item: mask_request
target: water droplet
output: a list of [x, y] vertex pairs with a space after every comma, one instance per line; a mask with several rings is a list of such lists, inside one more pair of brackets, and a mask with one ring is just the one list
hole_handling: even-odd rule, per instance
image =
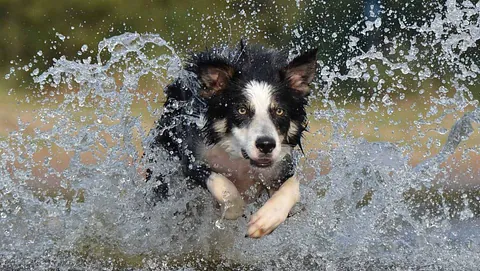
[[443, 135], [447, 133], [448, 131], [449, 130], [443, 127], [439, 128], [437, 131], [438, 133]]
[[65, 40], [65, 36], [57, 32], [56, 35], [61, 41], [64, 41]]
[[225, 229], [225, 226], [223, 222], [223, 219], [219, 219], [215, 221], [215, 227], [222, 230]]

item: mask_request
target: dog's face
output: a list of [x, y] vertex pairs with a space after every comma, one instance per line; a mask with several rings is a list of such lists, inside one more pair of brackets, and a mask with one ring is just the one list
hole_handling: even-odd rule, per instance
[[242, 48], [233, 54], [235, 64], [223, 57], [210, 58], [204, 62], [197, 60], [196, 73], [204, 85], [201, 95], [206, 98], [208, 106], [206, 115], [207, 121], [205, 128], [207, 139], [211, 144], [221, 144], [233, 156], [243, 157], [250, 160], [253, 166], [264, 168], [270, 167], [278, 162], [300, 142], [301, 135], [305, 128], [306, 115], [305, 108], [307, 97], [310, 91], [308, 86], [315, 74], [316, 62], [316, 50], [311, 51], [296, 58], [288, 63], [282, 55], [275, 51], [246, 48]]

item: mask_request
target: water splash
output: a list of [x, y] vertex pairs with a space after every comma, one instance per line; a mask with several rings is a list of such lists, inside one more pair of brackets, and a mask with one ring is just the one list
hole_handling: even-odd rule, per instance
[[417, 171], [421, 171], [424, 173], [436, 174], [438, 172], [438, 168], [447, 158], [453, 154], [458, 147], [461, 142], [467, 140], [471, 135], [474, 131], [471, 123], [480, 123], [480, 108], [476, 108], [476, 109], [472, 111], [467, 113], [463, 116], [451, 127], [447, 140], [438, 154], [416, 166], [415, 169]]
[[[100, 268], [160, 269], [207, 268], [268, 270], [287, 269], [309, 270], [324, 269], [334, 270], [441, 269], [475, 270], [479, 264], [480, 241], [477, 197], [471, 200], [469, 194], [461, 194], [459, 203], [451, 204], [447, 193], [443, 193], [449, 180], [441, 176], [447, 167], [443, 165], [470, 136], [480, 119], [478, 105], [469, 87], [478, 83], [478, 60], [467, 53], [480, 39], [478, 16], [479, 6], [468, 2], [447, 1], [431, 20], [419, 26], [398, 20], [407, 30], [418, 32], [420, 36], [406, 45], [395, 39], [383, 41], [390, 53], [376, 45], [346, 60], [347, 71], [341, 73], [338, 67], [323, 65], [319, 75], [322, 85], [317, 85], [315, 93], [321, 100], [312, 115], [315, 123], [323, 123], [309, 140], [314, 143], [322, 136], [329, 135], [328, 150], [313, 146], [301, 163], [301, 174], [307, 181], [301, 186], [302, 201], [297, 212], [272, 234], [261, 240], [244, 239], [247, 219], [242, 218], [237, 221], [217, 220], [221, 215], [210, 196], [202, 189], [188, 189], [179, 176], [175, 162], [161, 159], [154, 166], [171, 180], [172, 201], [153, 205], [146, 200], [154, 184], [142, 181], [145, 162], [141, 160], [142, 149], [152, 138], [146, 132], [161, 112], [161, 97], [158, 90], [179, 75], [183, 75], [181, 59], [170, 45], [158, 35], [127, 33], [100, 41], [96, 58], [70, 60], [61, 56], [48, 71], [33, 73], [36, 92], [24, 100], [34, 107], [35, 118], [29, 122], [19, 119], [18, 128], [0, 141], [0, 267], [5, 269]], [[434, 129], [445, 135], [448, 129], [439, 127], [448, 116], [462, 115], [450, 129], [447, 140], [437, 154], [414, 167], [408, 155], [416, 142], [404, 141], [396, 143], [371, 142], [353, 135], [351, 124], [359, 122], [377, 127], [377, 122], [387, 121], [395, 127], [395, 114], [403, 114], [400, 105], [410, 87], [424, 97], [424, 83], [440, 79], [448, 72], [455, 74], [449, 79], [443, 79], [435, 92], [421, 101], [430, 106], [426, 113], [411, 105], [419, 114], [404, 129], [418, 131], [414, 136], [419, 140], [425, 137], [423, 127], [438, 126]], [[354, 89], [362, 95], [358, 109], [346, 108], [333, 100], [337, 88], [351, 81], [370, 85]], [[379, 24], [365, 24], [363, 34], [388, 25], [387, 20]], [[419, 198], [415, 192], [431, 188], [441, 184], [435, 195], [423, 192]], [[353, 35], [348, 44], [350, 51], [361, 51]], [[247, 214], [253, 212], [264, 199], [247, 207]], [[302, 27], [296, 27], [294, 32], [303, 38]], [[145, 82], [150, 82], [152, 89], [143, 91]], [[365, 119], [374, 111], [375, 121]], [[469, 149], [478, 150], [478, 141]]]

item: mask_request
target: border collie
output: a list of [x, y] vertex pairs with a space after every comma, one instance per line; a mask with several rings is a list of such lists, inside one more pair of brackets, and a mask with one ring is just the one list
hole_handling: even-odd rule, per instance
[[[184, 176], [194, 183], [202, 186], [208, 190], [219, 204], [226, 219], [236, 219], [243, 214], [245, 203], [256, 200], [265, 189], [270, 195], [268, 201], [250, 218], [246, 237], [259, 238], [270, 233], [286, 219], [291, 209], [299, 199], [299, 183], [294, 174], [295, 167], [292, 157], [292, 149], [300, 144], [302, 133], [306, 128], [306, 113], [305, 108], [310, 90], [309, 85], [315, 76], [317, 49], [304, 53], [289, 62], [285, 53], [257, 46], [247, 46], [242, 42], [235, 48], [211, 49], [191, 56], [184, 69], [184, 73], [166, 88], [167, 99], [162, 117], [158, 120], [156, 128], [152, 129], [153, 139], [148, 149], [163, 149], [180, 161]], [[148, 168], [147, 179], [156, 179], [160, 184], [156, 189], [156, 193], [164, 197], [168, 195], [168, 183], [163, 180], [161, 175]], [[151, 162], [156, 162], [155, 152], [151, 152], [147, 157]]]

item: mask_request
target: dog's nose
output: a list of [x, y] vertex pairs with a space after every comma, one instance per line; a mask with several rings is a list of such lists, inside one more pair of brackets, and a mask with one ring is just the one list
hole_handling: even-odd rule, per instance
[[275, 140], [273, 138], [267, 137], [261, 137], [256, 140], [255, 144], [258, 150], [259, 149], [262, 153], [267, 154], [272, 152], [272, 151], [276, 146]]

